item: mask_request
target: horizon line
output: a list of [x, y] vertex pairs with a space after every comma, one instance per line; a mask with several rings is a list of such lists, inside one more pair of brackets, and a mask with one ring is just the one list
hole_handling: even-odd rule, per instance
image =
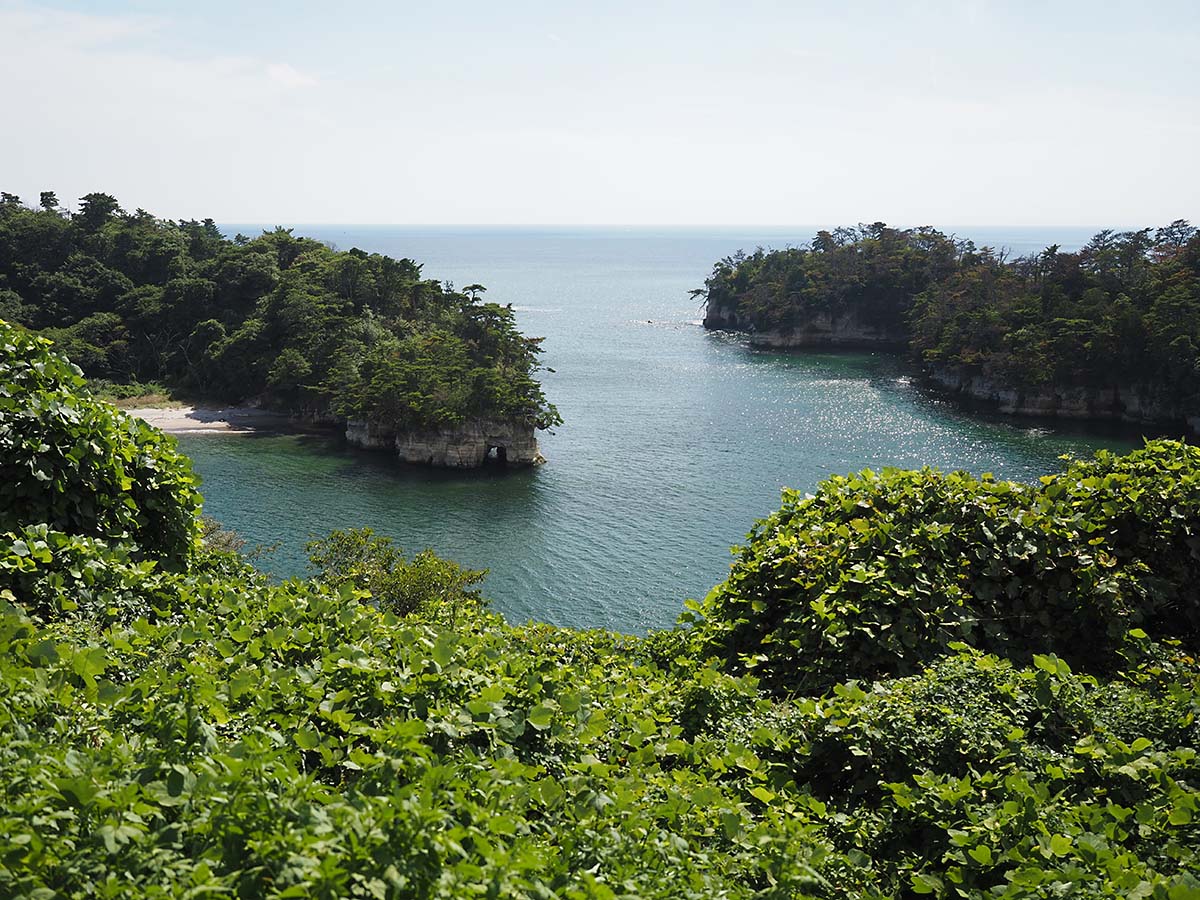
[[[710, 223], [694, 224], [672, 223], [565, 223], [422, 222], [305, 221], [293, 221], [287, 224], [280, 220], [260, 219], [225, 220], [209, 217], [217, 224], [227, 226], [263, 226], [273, 222], [278, 227], [301, 227], [306, 226], [345, 227], [462, 228], [532, 228], [559, 229], [579, 228], [668, 229], [704, 229], [723, 230], [756, 228], [778, 230], [826, 230], [874, 223], [861, 220], [850, 225], [825, 226], [810, 224], [739, 223], [731, 224]], [[940, 230], [944, 228], [1047, 228], [1058, 229], [1097, 228], [1124, 229], [1134, 227], [1125, 225], [1099, 225], [1095, 223], [996, 223], [956, 224], [941, 226], [926, 223], [921, 225], [893, 225], [886, 223], [889, 227], [904, 228], [931, 227]]]

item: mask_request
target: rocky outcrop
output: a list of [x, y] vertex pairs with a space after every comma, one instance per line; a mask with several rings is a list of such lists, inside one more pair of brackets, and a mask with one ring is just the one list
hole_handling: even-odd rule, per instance
[[386, 450], [395, 447], [396, 434], [393, 429], [387, 429], [371, 422], [360, 420], [347, 420], [346, 425], [345, 436], [348, 443], [361, 449], [374, 450]]
[[490, 456], [508, 465], [523, 466], [541, 464], [544, 460], [540, 453], [533, 424], [520, 421], [470, 420], [460, 425], [431, 431], [398, 433], [395, 440], [396, 451], [402, 460], [413, 463], [459, 468], [473, 468], [481, 466]]
[[927, 376], [935, 387], [956, 397], [990, 405], [1005, 414], [1095, 420], [1110, 420], [1149, 425], [1185, 427], [1193, 433], [1200, 433], [1200, 416], [1190, 415], [1158, 391], [1147, 386], [1119, 385], [1100, 388], [1086, 387], [1048, 387], [1031, 390], [1018, 389], [965, 367], [949, 365], [928, 365], [926, 369]]
[[[1118, 385], [1101, 388], [1072, 386], [1020, 389], [968, 367], [943, 364], [925, 364], [924, 373], [929, 384], [954, 399], [988, 405], [1004, 414], [1100, 421], [1115, 421], [1177, 429], [1200, 435], [1200, 414], [1183, 408], [1164, 390], [1145, 385]], [[902, 329], [862, 321], [852, 313], [837, 316], [823, 312], [812, 316], [802, 325], [788, 330], [758, 331], [733, 307], [710, 303], [702, 323], [711, 330], [744, 330], [751, 345], [763, 349], [859, 349], [876, 348], [902, 351], [908, 349], [908, 336]]]
[[749, 338], [753, 346], [770, 349], [817, 348], [825, 347], [838, 348], [872, 348], [903, 349], [907, 344], [907, 335], [899, 329], [890, 329], [862, 321], [853, 314], [835, 315], [828, 313], [821, 313], [811, 317], [800, 326], [784, 331], [762, 331], [750, 333]]
[[752, 324], [744, 320], [734, 308], [710, 305], [703, 321], [704, 327], [713, 330], [745, 330], [752, 346], [764, 349], [834, 348], [857, 349], [870, 348], [903, 349], [907, 344], [907, 335], [899, 328], [892, 328], [864, 321], [853, 313], [835, 314], [827, 312], [816, 313], [801, 324], [787, 329], [771, 330], [756, 330]]
[[735, 306], [727, 306], [709, 301], [705, 309], [705, 315], [702, 323], [704, 328], [710, 330], [743, 330], [750, 328], [750, 323], [742, 320]]
[[409, 463], [454, 468], [478, 468], [490, 459], [511, 466], [529, 466], [544, 462], [539, 449], [533, 424], [528, 422], [479, 419], [437, 429], [395, 431], [369, 422], [354, 420], [347, 422], [346, 439], [351, 445], [374, 450], [394, 449], [401, 460]]

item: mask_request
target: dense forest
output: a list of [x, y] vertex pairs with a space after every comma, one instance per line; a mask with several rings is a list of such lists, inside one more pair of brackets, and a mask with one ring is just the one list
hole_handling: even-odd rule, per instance
[[761, 332], [800, 332], [817, 313], [856, 318], [895, 334], [927, 367], [955, 367], [1018, 390], [1035, 391], [1047, 388], [1137, 389], [1154, 400], [1152, 406], [1180, 417], [1200, 413], [1200, 234], [1182, 219], [1162, 228], [1119, 233], [1101, 231], [1075, 254], [1053, 245], [1038, 254], [1010, 260], [995, 250], [955, 239], [930, 228], [898, 230], [880, 223], [820, 232], [808, 247], [736, 255], [718, 262], [700, 294], [706, 299], [711, 327], [733, 326]]
[[127, 214], [109, 194], [93, 193], [83, 197], [76, 213], [62, 211], [53, 192], [44, 192], [38, 208], [27, 208], [12, 194], [0, 194], [0, 316], [48, 335], [93, 379], [121, 385], [160, 383], [186, 396], [219, 401], [252, 401], [310, 418], [363, 418], [397, 430], [453, 425], [475, 417], [528, 421], [545, 428], [560, 420], [535, 379], [540, 339], [524, 337], [516, 328], [510, 307], [479, 301], [485, 287], [472, 284], [460, 292], [423, 276], [418, 263], [352, 249], [343, 253], [279, 227], [254, 238], [225, 239], [211, 220], [170, 222], [140, 210]]
[[0, 321], [0, 896], [23, 897], [459, 898], [464, 897], [663, 898], [1200, 898], [1200, 605], [1200, 448], [1157, 441], [1124, 458], [1103, 453], [1029, 486], [953, 473], [887, 471], [832, 478], [806, 498], [787, 491], [780, 510], [754, 526], [726, 581], [683, 612], [679, 627], [641, 637], [503, 622], [475, 589], [480, 576], [426, 552], [410, 557], [366, 529], [336, 533], [312, 545], [313, 577], [275, 584], [250, 567], [233, 536], [202, 520], [194, 475], [169, 438], [101, 401], [44, 338]]

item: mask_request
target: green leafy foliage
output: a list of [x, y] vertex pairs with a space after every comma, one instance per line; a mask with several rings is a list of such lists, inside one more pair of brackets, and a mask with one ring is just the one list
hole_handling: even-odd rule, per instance
[[344, 253], [280, 227], [253, 239], [225, 240], [212, 220], [169, 222], [141, 210], [128, 215], [109, 194], [88, 194], [76, 215], [68, 216], [52, 205], [30, 210], [16, 201], [0, 203], [0, 316], [43, 332], [113, 396], [130, 393], [112, 385], [163, 384], [177, 392], [223, 401], [254, 400], [304, 417], [366, 419], [393, 429], [439, 427], [478, 417], [517, 420], [548, 428], [562, 421], [535, 379], [541, 340], [519, 334], [511, 307], [475, 301], [484, 288], [475, 284], [464, 294], [422, 276], [419, 264], [353, 249]]
[[1196, 480], [1200, 470], [1200, 449], [1170, 442], [1153, 442], [1124, 458], [1102, 453], [1095, 461], [1074, 463], [1036, 488], [958, 472], [885, 470], [829, 479], [811, 497], [785, 490], [782, 509], [756, 525], [725, 583], [714, 589], [700, 611], [704, 621], [697, 634], [704, 647], [782, 690], [820, 691], [849, 678], [869, 679], [914, 673], [956, 641], [1025, 661], [1034, 653], [1055, 653], [1089, 672], [1115, 666], [1130, 628], [1146, 629], [1154, 636], [1180, 638], [1194, 651], [1200, 638], [1194, 590], [1198, 531]]
[[419, 613], [430, 620], [446, 616], [453, 620], [461, 610], [472, 611], [482, 608], [484, 602], [478, 590], [473, 589], [486, 577], [486, 571], [467, 570], [450, 561], [439, 558], [430, 550], [421, 551], [409, 561], [389, 538], [375, 535], [370, 527], [343, 531], [335, 529], [329, 536], [308, 545], [310, 560], [321, 582], [337, 589], [347, 585], [367, 594], [382, 609], [400, 615]]
[[140, 554], [179, 565], [189, 552], [196, 534], [195, 517], [200, 501], [189, 461], [177, 453], [173, 441], [135, 418], [119, 414], [89, 395], [77, 370], [62, 357], [49, 351], [49, 342], [0, 320], [0, 532], [39, 522], [61, 532], [135, 543]]
[[1197, 666], [1177, 651], [1164, 653], [1151, 674], [1134, 671], [1106, 679], [1078, 675], [1057, 656], [1037, 656], [1028, 668], [960, 646], [917, 675], [867, 684], [844, 682], [825, 697], [778, 703], [722, 723], [746, 739], [775, 781], [791, 780], [823, 824], [825, 837], [852, 859], [868, 858], [884, 895], [932, 894], [939, 897], [1190, 896], [1200, 885], [1194, 875], [1198, 836], [1186, 826], [1197, 799]]
[[[136, 530], [93, 531], [133, 494], [93, 490], [91, 469], [64, 469], [62, 491], [97, 498], [92, 518], [39, 521], [37, 504], [14, 505], [13, 525], [0, 534], [0, 897], [465, 898], [911, 898], [1198, 897], [1200, 676], [1189, 613], [1194, 450], [1154, 443], [1137, 455], [1075, 464], [1036, 489], [918, 471], [833, 480], [812, 500], [796, 499], [756, 530], [730, 581], [711, 597], [698, 626], [633, 637], [539, 625], [511, 626], [487, 610], [473, 590], [479, 576], [425, 553], [411, 559], [367, 529], [335, 533], [311, 547], [319, 578], [273, 584], [240, 557], [238, 539], [205, 522], [177, 567], [144, 557]], [[55, 393], [90, 405], [75, 438], [102, 443], [126, 418], [82, 393], [77, 372], [16, 330], [2, 395]], [[802, 638], [805, 613], [788, 605], [809, 590], [809, 563], [850, 633], [825, 662], [791, 641], [759, 641], [727, 654], [729, 636], [764, 632], [717, 614], [768, 615]], [[930, 638], [916, 643], [858, 636], [873, 604], [900, 609], [884, 577], [864, 589], [833, 574], [884, 569], [922, 587], [906, 608], [955, 618], [960, 643], [898, 613], [892, 619]], [[1097, 620], [1090, 646], [1057, 645], [1083, 623], [1051, 622], [1050, 653], [1026, 624], [967, 629], [959, 608], [979, 601], [985, 585], [1005, 584], [984, 605], [1036, 617], [1036, 601]], [[752, 563], [778, 606], [740, 605], [735, 592], [753, 587]], [[924, 555], [952, 601], [925, 590], [912, 557]], [[1100, 571], [1119, 570], [1114, 601], [1097, 588]], [[953, 546], [938, 520], [953, 513], [964, 538]], [[1002, 581], [1004, 564], [1022, 580], [1014, 592]], [[162, 453], [154, 431], [130, 436]], [[926, 523], [904, 518], [904, 503], [916, 504]], [[793, 673], [819, 686], [799, 695]], [[188, 482], [179, 501], [196, 514]], [[780, 562], [803, 547], [810, 560]]]

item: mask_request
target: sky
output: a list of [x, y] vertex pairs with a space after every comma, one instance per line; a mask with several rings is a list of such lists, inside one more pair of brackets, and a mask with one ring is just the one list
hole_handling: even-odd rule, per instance
[[164, 217], [262, 223], [820, 225], [881, 221], [899, 225], [1157, 225], [1178, 218], [1200, 219], [1200, 3], [1195, 0], [1040, 2], [972, 0], [661, 2], [474, 2], [305, 2], [32, 2], [0, 0], [0, 188], [35, 202], [39, 191], [52, 189], [68, 204], [90, 190], [115, 194], [126, 209], [144, 208]]

